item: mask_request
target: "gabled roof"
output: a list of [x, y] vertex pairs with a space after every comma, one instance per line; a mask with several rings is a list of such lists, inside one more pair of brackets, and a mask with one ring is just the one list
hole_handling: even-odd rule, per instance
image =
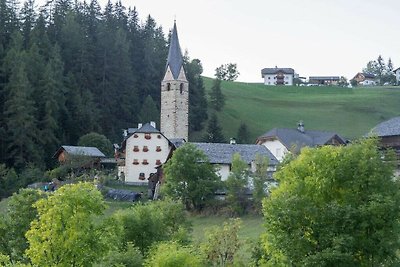
[[265, 68], [261, 70], [261, 74], [263, 75], [268, 74], [277, 74], [278, 72], [282, 72], [286, 74], [294, 74], [294, 69], [292, 68], [279, 68], [275, 67], [277, 68]]
[[297, 129], [287, 128], [274, 128], [256, 139], [259, 141], [272, 138], [280, 140], [285, 147], [289, 150], [294, 147], [298, 152], [304, 146], [312, 147], [319, 146], [327, 144], [332, 138], [335, 138], [344, 144], [346, 143], [345, 139], [336, 133], [332, 132], [319, 131], [313, 130], [306, 130], [302, 132]]
[[154, 127], [149, 123], [144, 124], [142, 127], [140, 127], [139, 129], [135, 129], [137, 130], [131, 133], [160, 133], [160, 131]]
[[177, 31], [176, 22], [174, 22], [174, 26], [172, 31], [170, 43], [168, 57], [167, 59], [166, 70], [169, 66], [173, 76], [175, 80], [176, 79], [178, 78], [180, 71], [183, 66], [183, 59], [180, 47], [179, 42]]
[[199, 149], [203, 151], [207, 156], [211, 164], [231, 164], [233, 155], [239, 153], [242, 160], [249, 164], [256, 159], [257, 154], [267, 157], [269, 160], [269, 165], [277, 165], [278, 161], [266, 147], [261, 145], [247, 144], [236, 144], [214, 143], [192, 143]]
[[64, 151], [71, 155], [81, 156], [98, 157], [106, 157], [98, 148], [94, 147], [74, 146], [68, 146], [64, 145], [60, 147], [53, 156], [53, 158], [55, 158], [63, 151]]
[[400, 136], [400, 117], [394, 117], [375, 126], [367, 135], [367, 136], [371, 136], [376, 135], [379, 137], [390, 136]]

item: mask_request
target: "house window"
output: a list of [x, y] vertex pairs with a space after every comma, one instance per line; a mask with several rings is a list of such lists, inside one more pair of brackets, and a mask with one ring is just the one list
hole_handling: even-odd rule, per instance
[[159, 133], [157, 136], [158, 139], [161, 139], [161, 135]]
[[161, 165], [161, 160], [157, 159], [159, 160], [156, 160], [156, 165]]
[[133, 151], [135, 152], [139, 152], [139, 147], [138, 146], [134, 146]]
[[160, 152], [161, 150], [161, 146], [157, 146], [156, 149], [157, 152]]
[[139, 176], [139, 180], [145, 180], [145, 174], [144, 173], [140, 173]]
[[147, 160], [148, 159], [143, 159], [142, 164], [144, 165], [148, 165], [149, 164]]
[[148, 152], [149, 151], [148, 146], [144, 146], [143, 148], [143, 152]]
[[134, 138], [138, 138], [138, 135], [136, 134], [133, 135]]
[[171, 87], [171, 84], [169, 83], [167, 83], [167, 91], [170, 91]]
[[147, 140], [151, 139], [151, 134], [149, 133], [145, 133], [145, 139], [149, 139]]
[[180, 94], [183, 94], [184, 85], [182, 82], [180, 85]]
[[133, 162], [134, 165], [138, 165], [139, 163], [138, 159], [134, 159]]
[[270, 80], [270, 77], [268, 77], [268, 80]]

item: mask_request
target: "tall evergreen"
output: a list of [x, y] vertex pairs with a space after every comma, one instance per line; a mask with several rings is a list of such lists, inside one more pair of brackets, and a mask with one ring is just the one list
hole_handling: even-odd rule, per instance
[[250, 138], [248, 128], [246, 124], [247, 123], [242, 122], [241, 123], [238, 129], [237, 136], [237, 140], [236, 138], [237, 143], [242, 144], [246, 144], [250, 142]]
[[207, 110], [207, 100], [205, 94], [205, 90], [202, 77], [201, 76], [203, 70], [201, 62], [199, 59], [194, 59], [190, 61], [189, 55], [188, 57], [187, 53], [184, 57], [184, 66], [189, 84], [189, 132], [198, 131], [203, 130], [203, 123], [208, 119]]
[[221, 80], [217, 78], [213, 80], [213, 85], [209, 94], [210, 98], [210, 103], [211, 107], [217, 111], [223, 110], [222, 109], [225, 103], [225, 99], [223, 93], [222, 95], [221, 86]]
[[208, 123], [207, 131], [205, 136], [204, 139], [205, 142], [214, 143], [223, 143], [226, 141], [224, 136], [223, 135], [221, 126], [219, 124], [217, 116], [215, 113], [213, 113]]
[[52, 50], [50, 58], [45, 68], [43, 79], [41, 82], [41, 88], [43, 92], [43, 98], [41, 102], [39, 117], [40, 140], [41, 140], [45, 158], [47, 164], [50, 164], [52, 155], [59, 145], [62, 140], [63, 142], [62, 135], [63, 115], [65, 115], [65, 89], [63, 79], [63, 64], [61, 60], [60, 51], [59, 47], [56, 45]]
[[144, 123], [148, 122], [153, 121], [157, 123], [157, 125], [159, 125], [160, 119], [160, 112], [155, 103], [150, 95], [148, 96], [147, 96], [143, 104], [139, 115], [140, 121]]
[[35, 111], [34, 103], [31, 98], [32, 90], [25, 69], [26, 69], [25, 60], [26, 55], [22, 50], [22, 36], [18, 33], [13, 35], [13, 47], [8, 51], [6, 63], [10, 66], [10, 74], [9, 81], [5, 87], [6, 94], [3, 115], [7, 117], [6, 125], [7, 145], [7, 157], [9, 163], [19, 169], [23, 168], [27, 162], [40, 162], [40, 158], [38, 146], [37, 126], [34, 115]]

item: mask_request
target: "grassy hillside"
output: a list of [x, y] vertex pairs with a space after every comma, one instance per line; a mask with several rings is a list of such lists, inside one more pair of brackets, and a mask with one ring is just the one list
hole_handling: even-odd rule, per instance
[[[334, 131], [339, 133], [345, 137], [353, 139], [362, 136], [378, 123], [396, 116], [400, 116], [400, 87], [343, 88], [339, 87], [302, 87], [266, 86], [262, 84], [231, 82], [222, 82], [222, 91], [226, 98], [225, 108], [218, 115], [226, 138], [235, 137], [241, 121], [246, 123], [250, 131], [252, 140], [258, 136], [275, 127], [295, 128], [299, 120], [303, 120], [307, 129]], [[212, 85], [212, 79], [204, 78], [207, 93]]]

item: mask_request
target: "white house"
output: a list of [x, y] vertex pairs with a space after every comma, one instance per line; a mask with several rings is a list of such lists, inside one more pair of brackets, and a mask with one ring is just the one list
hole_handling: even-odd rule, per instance
[[330, 132], [310, 130], [306, 131], [302, 122], [300, 122], [297, 129], [283, 128], [275, 128], [267, 132], [261, 136], [257, 138], [256, 144], [265, 146], [276, 158], [280, 163], [288, 152], [293, 152], [297, 153], [304, 147], [315, 147], [325, 145], [346, 145], [346, 140], [336, 133]]
[[118, 150], [118, 177], [124, 177], [125, 183], [138, 184], [147, 184], [149, 179], [152, 175], [157, 173], [157, 167], [165, 163], [174, 146], [160, 131], [155, 128], [156, 126], [154, 122], [143, 124], [139, 124], [137, 128], [130, 128], [125, 131], [125, 138], [122, 143], [120, 148]]
[[257, 156], [258, 155], [268, 158], [269, 162], [269, 171], [274, 172], [278, 163], [277, 159], [274, 156], [265, 146], [250, 144], [207, 143], [193, 143], [199, 150], [203, 151], [208, 158], [211, 164], [215, 165], [217, 168], [217, 173], [221, 178], [222, 181], [226, 181], [230, 173], [233, 155], [237, 153], [241, 156], [241, 159], [247, 163], [250, 170], [254, 172], [256, 169], [255, 163], [254, 163]]
[[392, 71], [395, 73], [396, 79], [396, 83], [399, 84], [400, 84], [400, 67]]
[[267, 85], [293, 85], [293, 82], [294, 78], [297, 78], [297, 73], [296, 75], [294, 69], [290, 68], [280, 68], [276, 67], [274, 68], [265, 68], [261, 70], [262, 77], [264, 80], [264, 84]]

